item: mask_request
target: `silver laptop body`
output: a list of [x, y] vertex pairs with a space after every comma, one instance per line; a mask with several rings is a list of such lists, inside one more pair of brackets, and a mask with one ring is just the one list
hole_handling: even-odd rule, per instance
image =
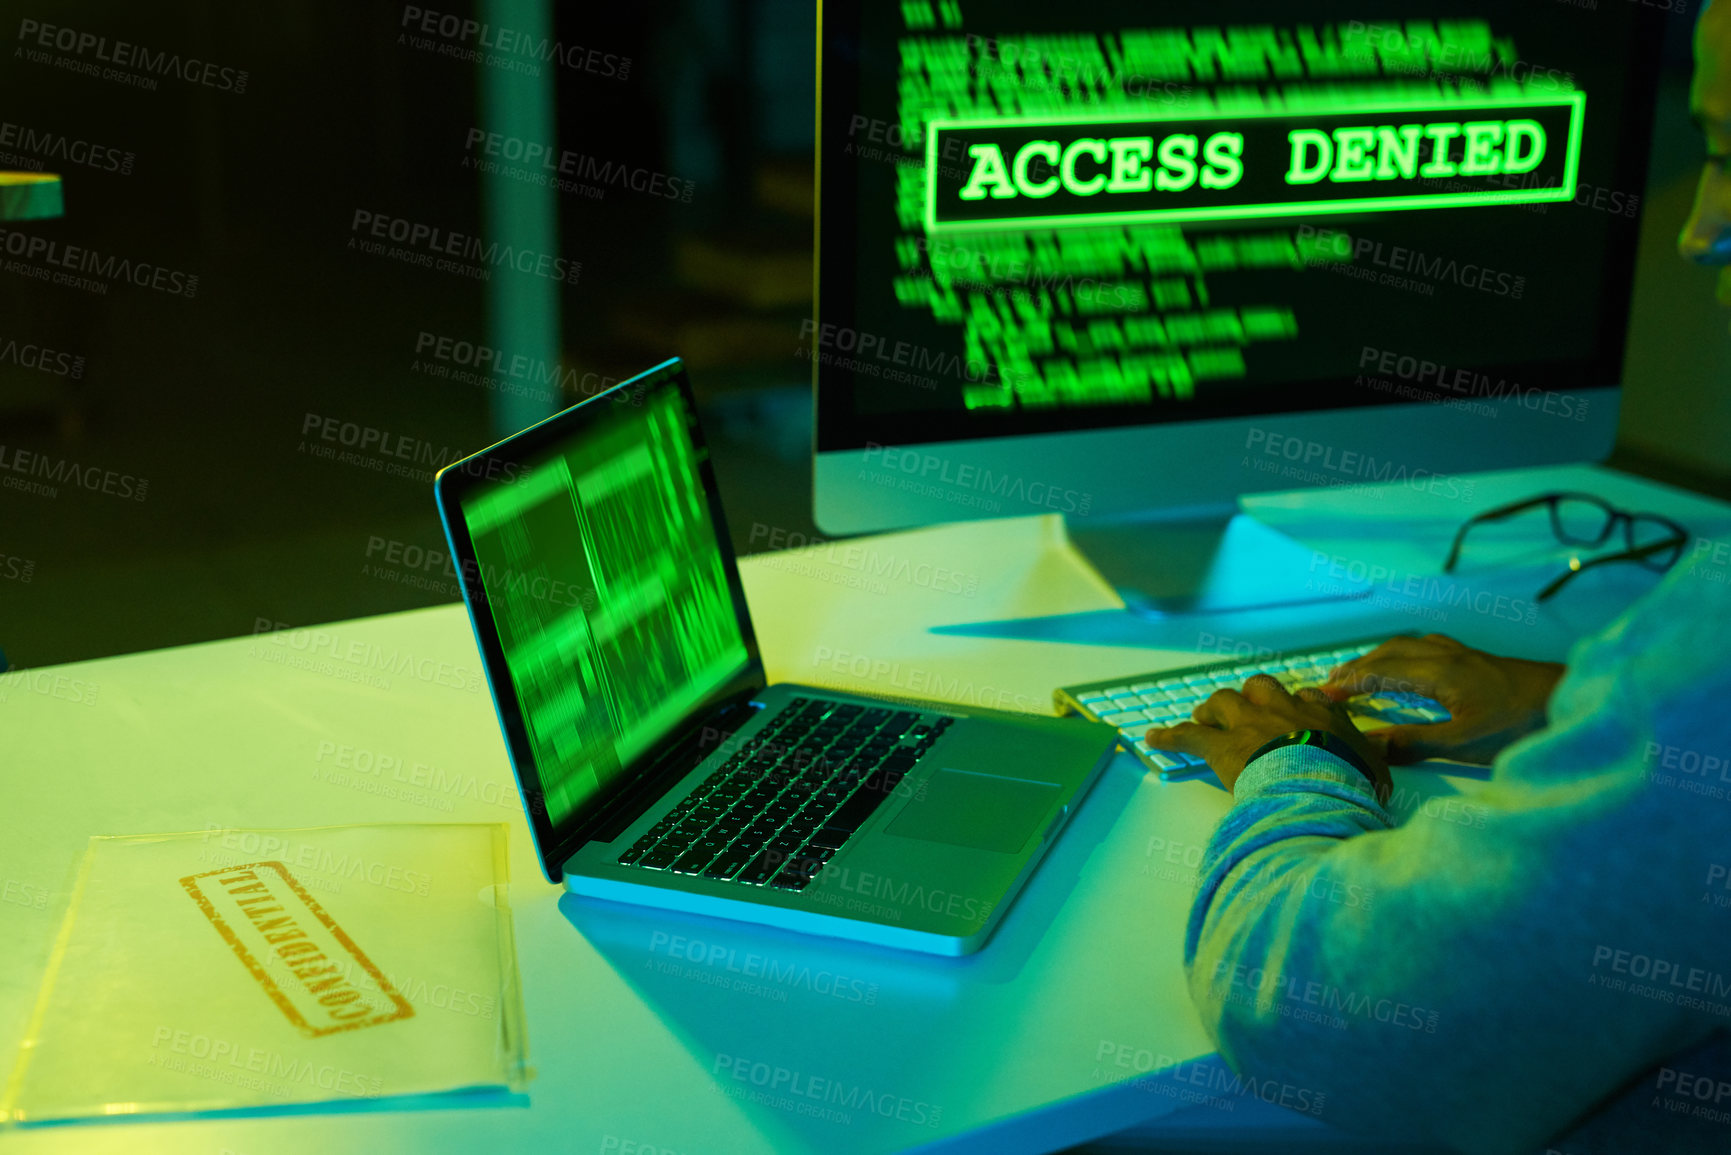
[[1114, 753], [1117, 733], [1107, 725], [931, 703], [890, 700], [765, 680], [684, 369], [672, 360], [445, 469], [435, 482], [439, 506], [543, 870], [576, 894], [938, 954], [965, 955], [981, 947]]

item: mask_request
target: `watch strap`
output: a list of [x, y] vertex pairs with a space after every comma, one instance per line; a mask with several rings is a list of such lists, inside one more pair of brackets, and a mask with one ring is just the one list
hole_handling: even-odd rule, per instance
[[1266, 754], [1278, 749], [1294, 745], [1307, 745], [1332, 754], [1357, 770], [1375, 790], [1375, 776], [1362, 757], [1343, 740], [1325, 731], [1304, 729], [1294, 731], [1265, 743], [1254, 752], [1246, 762], [1247, 767]]

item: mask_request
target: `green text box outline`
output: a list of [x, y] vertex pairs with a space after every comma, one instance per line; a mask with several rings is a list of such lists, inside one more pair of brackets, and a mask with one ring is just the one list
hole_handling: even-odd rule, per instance
[[[926, 130], [926, 188], [924, 222], [927, 234], [1083, 227], [1131, 223], [1184, 222], [1417, 210], [1487, 205], [1571, 202], [1576, 194], [1586, 95], [1577, 91], [1554, 96], [1515, 96], [1508, 99], [1440, 102], [1432, 100], [1350, 102], [1299, 109], [1240, 111], [1214, 110], [1183, 114], [1140, 113], [1091, 117], [1055, 116], [929, 121]], [[1185, 121], [1265, 119], [1354, 113], [1437, 112], [1465, 109], [1517, 109], [1534, 107], [1568, 107], [1572, 109], [1563, 182], [1557, 188], [1471, 193], [1431, 193], [1396, 196], [1204, 207], [1073, 214], [939, 223], [936, 219], [937, 139], [939, 132], [1053, 126], [1080, 126]]]

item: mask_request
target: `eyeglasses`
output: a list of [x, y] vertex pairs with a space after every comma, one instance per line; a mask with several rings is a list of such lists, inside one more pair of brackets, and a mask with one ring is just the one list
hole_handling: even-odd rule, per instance
[[1591, 494], [1560, 492], [1527, 499], [1480, 513], [1467, 520], [1457, 533], [1443, 572], [1453, 573], [1467, 533], [1477, 524], [1503, 520], [1536, 507], [1548, 506], [1552, 529], [1557, 539], [1566, 544], [1593, 548], [1605, 545], [1619, 523], [1623, 526], [1625, 550], [1586, 560], [1571, 559], [1570, 568], [1544, 588], [1536, 597], [1541, 603], [1556, 594], [1569, 580], [1588, 569], [1617, 562], [1634, 562], [1661, 573], [1676, 565], [1689, 539], [1688, 531], [1676, 522], [1654, 514], [1627, 512]]

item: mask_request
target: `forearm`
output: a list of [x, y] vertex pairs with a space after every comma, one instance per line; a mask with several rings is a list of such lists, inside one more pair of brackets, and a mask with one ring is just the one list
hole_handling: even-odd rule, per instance
[[1274, 751], [1252, 763], [1234, 785], [1237, 802], [1210, 840], [1199, 874], [1198, 892], [1191, 911], [1185, 945], [1186, 966], [1193, 964], [1206, 927], [1232, 920], [1240, 903], [1259, 912], [1284, 902], [1303, 903], [1308, 895], [1306, 870], [1342, 839], [1394, 827], [1393, 818], [1376, 800], [1369, 782], [1356, 770], [1331, 755], [1311, 747], [1293, 746]]
[[[1238, 800], [1206, 850], [1188, 930], [1185, 959], [1194, 1003], [1225, 1059], [1244, 1075], [1301, 1089], [1327, 1105], [1321, 1118], [1354, 1129], [1402, 1135], [1425, 1133], [1424, 1121], [1398, 1104], [1400, 1096], [1428, 1083], [1438, 1031], [1460, 1022], [1425, 981], [1423, 965], [1412, 966], [1415, 951], [1430, 957], [1428, 926], [1414, 924], [1410, 877], [1402, 878], [1378, 845], [1413, 841], [1408, 831], [1399, 831], [1360, 773], [1325, 752], [1294, 746], [1254, 762], [1239, 781]], [[1386, 911], [1390, 874], [1395, 885], [1409, 889]]]
[[[1488, 786], [1476, 794], [1470, 822], [1418, 816], [1393, 829], [1368, 791], [1322, 753], [1295, 751], [1285, 764], [1255, 765], [1243, 781], [1244, 793], [1205, 853], [1185, 948], [1193, 1000], [1222, 1055], [1242, 1075], [1306, 1090], [1327, 1104], [1320, 1118], [1351, 1130], [1485, 1151], [1525, 1150], [1537, 1145], [1647, 1064], [1674, 1052], [1694, 1037], [1679, 1011], [1593, 983], [1595, 951], [1608, 942], [1693, 960], [1690, 950], [1666, 942], [1664, 913], [1618, 898], [1584, 905], [1580, 887], [1610, 844], [1671, 827], [1635, 807], [1629, 788], [1618, 783]], [[1557, 758], [1554, 733], [1529, 753], [1548, 762]]]
[[[1656, 772], [1654, 750], [1713, 750], [1724, 738], [1722, 703], [1731, 692], [1731, 668], [1720, 649], [1700, 642], [1731, 609], [1726, 588], [1680, 567], [1660, 593], [1571, 654], [1568, 677], [1547, 698], [1545, 728], [1502, 753], [1491, 781], [1472, 792], [1471, 811], [1416, 815], [1394, 829], [1362, 786], [1316, 752], [1277, 751], [1245, 772], [1236, 805], [1206, 850], [1184, 950], [1196, 1004], [1223, 1057], [1246, 1078], [1273, 1079], [1325, 1096], [1323, 1119], [1351, 1129], [1490, 1152], [1534, 1150], [1610, 1102], [1627, 1103], [1644, 1073], [1725, 1027], [1724, 1011], [1702, 1003], [1693, 987], [1724, 981], [1724, 924], [1701, 914], [1702, 883], [1731, 843], [1731, 811], [1688, 789], [1695, 782]], [[1651, 982], [1642, 980], [1624, 958], [1648, 959]], [[1689, 981], [1659, 986], [1660, 965]], [[1667, 1117], [1657, 1108], [1640, 1116], [1649, 1129]]]

